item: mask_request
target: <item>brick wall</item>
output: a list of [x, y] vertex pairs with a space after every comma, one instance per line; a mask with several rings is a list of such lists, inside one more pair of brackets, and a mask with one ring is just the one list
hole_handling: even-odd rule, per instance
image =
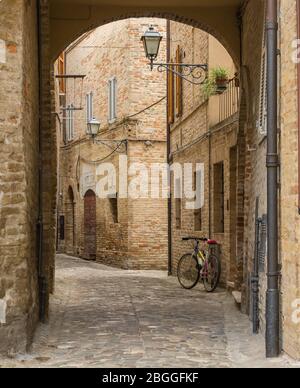
[[[35, 1], [15, 0], [1, 0], [0, 5], [0, 229], [0, 352], [24, 350], [37, 320], [37, 305], [36, 240], [35, 225], [37, 217], [37, 138], [37, 90], [38, 82]], [[259, 216], [266, 212], [266, 195], [265, 140], [258, 135], [256, 125], [259, 102], [259, 80], [263, 23], [263, 0], [246, 1], [242, 16], [243, 57], [240, 71], [242, 80], [242, 101], [239, 119], [237, 142], [237, 159], [238, 163], [237, 180], [237, 285], [243, 283], [243, 298], [245, 310], [249, 310], [249, 274], [252, 270], [254, 250], [254, 216], [256, 197], [260, 198]], [[282, 273], [283, 349], [291, 355], [299, 358], [300, 339], [299, 326], [292, 321], [294, 310], [292, 304], [299, 296], [299, 279], [298, 250], [299, 236], [297, 200], [298, 191], [297, 172], [297, 93], [296, 66], [291, 60], [291, 42], [296, 36], [295, 0], [281, 1], [281, 127], [282, 135], [280, 139], [281, 165], [281, 247]], [[53, 288], [56, 214], [56, 152], [57, 144], [53, 101], [53, 84], [50, 74], [48, 1], [44, 0], [42, 12], [44, 33], [42, 39], [43, 44], [42, 105], [43, 195], [45, 276], [49, 281], [48, 291]], [[181, 148], [206, 130], [206, 105], [194, 87], [187, 87], [184, 91], [187, 108], [181, 123], [172, 127], [172, 148], [176, 159], [185, 158], [186, 153], [207, 164], [208, 139], [191, 146], [188, 150]], [[104, 216], [96, 220], [105, 233], [98, 234], [99, 259], [112, 263], [112, 258], [117, 258], [117, 265], [126, 267], [129, 258], [128, 237], [129, 205], [122, 203], [120, 207], [120, 225], [107, 224]], [[64, 173], [69, 178], [68, 185], [62, 187], [61, 209], [64, 209], [64, 203], [69, 185], [73, 189], [75, 201], [75, 217], [83, 213], [83, 203], [80, 188], [78, 192], [76, 172], [79, 149], [84, 159], [99, 158], [107, 151], [107, 147], [91, 146], [86, 148], [79, 142], [64, 148], [61, 154], [65, 155], [61, 162]], [[116, 130], [105, 125], [102, 134], [113, 140], [129, 136], [152, 137], [148, 127], [145, 135], [144, 126], [131, 121], [130, 125], [122, 126]], [[193, 40], [201, 48], [205, 47], [207, 36], [180, 25], [187, 54], [185, 60], [198, 61], [206, 58], [204, 49], [199, 57], [189, 57]], [[233, 146], [235, 129], [229, 129], [211, 140], [217, 150], [223, 148], [225, 164], [228, 174], [228, 145]], [[179, 232], [174, 231], [174, 264], [181, 253], [190, 247], [181, 244]], [[222, 252], [226, 278], [230, 268], [228, 257], [228, 239], [223, 236]], [[76, 254], [80, 255], [83, 251], [82, 238], [84, 232], [79, 223], [76, 227]], [[262, 322], [264, 315], [265, 273], [261, 273], [260, 284]], [[193, 224], [192, 216], [183, 214], [183, 224], [188, 228], [181, 232], [190, 232]], [[208, 230], [207, 196], [203, 213], [203, 232]], [[132, 97], [143, 108], [147, 98], [159, 96], [143, 94], [144, 101], [137, 100], [138, 88]], [[98, 208], [110, 217], [107, 201], [98, 201]], [[143, 79], [143, 90], [154, 78], [154, 73]], [[127, 79], [134, 74], [134, 70], [123, 66]], [[156, 158], [161, 152], [159, 145], [152, 150]], [[147, 147], [141, 140], [138, 148], [138, 159], [142, 148]], [[119, 242], [118, 250], [112, 242], [117, 236]], [[82, 163], [81, 168], [89, 174], [89, 167]], [[144, 26], [139, 25], [132, 28], [138, 31], [144, 30]], [[155, 129], [154, 134], [160, 133], [160, 128], [153, 123]], [[109, 58], [103, 58], [106, 64], [113, 66]], [[158, 238], [154, 243], [157, 248], [162, 240]], [[138, 211], [136, 221], [143, 211], [142, 206]], [[126, 95], [125, 82], [120, 90]], [[101, 118], [99, 104], [95, 112]], [[151, 223], [146, 223], [147, 231], [151, 230]], [[104, 111], [103, 116], [105, 123], [108, 114]], [[109, 229], [109, 239], [104, 238]], [[133, 52], [134, 61], [139, 60]], [[220, 157], [216, 151], [215, 161]], [[84, 120], [81, 129], [84, 133]], [[89, 63], [94, 63], [91, 56]], [[145, 117], [139, 121], [149, 120]]]
[[[66, 70], [68, 74], [86, 74], [82, 91], [80, 82], [74, 85], [73, 81], [67, 82], [66, 105], [73, 103], [76, 107], [82, 105], [84, 110], [75, 112], [75, 137], [73, 141], [62, 145], [60, 156], [60, 184], [61, 202], [60, 215], [64, 215], [66, 220], [71, 219], [68, 213], [72, 210], [69, 205], [68, 194], [69, 186], [74, 190], [75, 200], [75, 245], [68, 242], [70, 233], [66, 233], [66, 239], [59, 242], [59, 250], [85, 257], [84, 198], [87, 188], [96, 191], [96, 164], [90, 163], [105, 158], [115, 149], [120, 140], [127, 140], [127, 148], [123, 144], [118, 150], [102, 162], [113, 164], [118, 172], [120, 153], [128, 156], [128, 167], [133, 163], [143, 163], [149, 170], [152, 163], [164, 163], [166, 159], [166, 120], [165, 101], [161, 99], [166, 95], [165, 75], [157, 72], [150, 72], [140, 38], [150, 24], [154, 24], [165, 36], [166, 22], [163, 20], [142, 18], [124, 20], [100, 27], [77, 41], [66, 50]], [[110, 199], [96, 198], [96, 229], [97, 261], [121, 268], [167, 269], [167, 219], [166, 200], [136, 199], [137, 200], [117, 198], [118, 223], [114, 220]], [[86, 120], [85, 95], [93, 91], [93, 115], [102, 122], [99, 138], [105, 143], [92, 144], [86, 136]], [[117, 120], [112, 123], [108, 122], [108, 81], [113, 77], [117, 78]], [[165, 60], [165, 38], [161, 48], [161, 61]], [[130, 117], [161, 100], [159, 104], [131, 118]], [[70, 229], [70, 223], [65, 227]]]
[[[237, 141], [238, 122], [236, 117], [232, 117], [227, 121], [220, 123], [218, 119], [219, 115], [219, 97], [213, 97], [207, 100], [204, 96], [201, 86], [183, 82], [183, 116], [175, 119], [175, 123], [171, 127], [171, 144], [174, 163], [203, 163], [205, 170], [204, 206], [202, 210], [202, 230], [195, 230], [195, 211], [186, 209], [186, 201], [182, 200], [182, 213], [181, 228], [176, 228], [176, 202], [173, 197], [173, 220], [172, 224], [173, 254], [172, 268], [175, 275], [179, 258], [186, 252], [191, 250], [191, 244], [182, 242], [182, 237], [193, 235], [197, 237], [208, 236], [217, 240], [221, 247], [222, 275], [221, 281], [224, 285], [235, 289], [235, 268], [232, 264], [230, 238], [230, 196], [230, 165], [229, 161], [230, 149], [236, 145]], [[227, 68], [231, 77], [235, 73], [233, 62], [226, 51], [215, 39], [204, 32], [186, 25], [171, 22], [171, 58], [174, 58], [178, 44], [184, 52], [184, 62], [191, 63], [207, 63], [210, 69], [219, 66]], [[214, 233], [218, 229], [214, 223], [214, 178], [213, 174], [214, 166], [220, 162], [224, 163], [224, 233]]]
[[0, 38], [4, 43], [5, 54], [0, 61], [0, 214], [0, 346], [0, 353], [24, 351], [33, 333], [37, 319], [37, 294], [36, 249], [35, 229], [37, 217], [37, 201], [38, 195], [37, 178], [37, 163], [38, 97], [37, 68], [36, 9], [34, 1], [7, 0], [0, 2]]
[[299, 244], [300, 238], [300, 231], [298, 207], [298, 193], [299, 189], [298, 182], [298, 125], [297, 102], [297, 68], [292, 59], [293, 55], [293, 51], [292, 42], [297, 38], [296, 1], [292, 0], [287, 0], [281, 3], [280, 37], [281, 53], [281, 94], [280, 98], [281, 104], [281, 134], [280, 141], [281, 163], [281, 232], [280, 236], [281, 240], [280, 248], [282, 264], [282, 294], [283, 328], [283, 349], [295, 358], [300, 358], [300, 325], [293, 318], [297, 317], [297, 303], [294, 302], [300, 298]]

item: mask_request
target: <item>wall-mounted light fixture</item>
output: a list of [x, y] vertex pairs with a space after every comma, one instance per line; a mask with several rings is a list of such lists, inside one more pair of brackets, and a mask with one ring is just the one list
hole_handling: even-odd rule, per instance
[[100, 121], [99, 121], [94, 118], [88, 122], [87, 125], [87, 135], [91, 136], [94, 141], [95, 137], [99, 134], [101, 124]]
[[178, 76], [191, 83], [197, 85], [202, 85], [205, 81], [207, 77], [208, 69], [208, 64], [197, 64], [175, 63], [156, 63], [155, 60], [157, 59], [162, 39], [162, 35], [151, 26], [144, 34], [141, 39], [143, 43], [146, 56], [150, 61], [150, 67], [152, 71], [156, 66], [159, 72], [165, 71], [172, 72]]

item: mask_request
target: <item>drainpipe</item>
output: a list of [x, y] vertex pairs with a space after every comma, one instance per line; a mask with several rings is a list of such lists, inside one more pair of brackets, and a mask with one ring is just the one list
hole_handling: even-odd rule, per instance
[[[171, 190], [168, 200], [168, 273], [170, 277], [172, 274], [172, 203]], [[167, 110], [166, 108], [167, 114], [167, 162], [169, 167], [172, 163], [171, 148], [171, 136], [170, 132], [171, 128], [169, 124], [168, 112], [169, 102], [169, 95], [168, 80], [167, 83]], [[171, 29], [171, 24], [170, 20], [167, 20], [167, 62], [170, 63], [171, 53], [171, 35], [170, 37]]]
[[262, 221], [259, 217], [259, 196], [256, 200], [255, 223], [255, 244], [254, 265], [254, 269], [251, 278], [252, 302], [252, 310], [253, 330], [253, 334], [258, 334], [260, 326], [259, 315], [259, 254], [260, 236], [260, 232]]
[[37, 231], [37, 243], [38, 265], [38, 274], [39, 296], [39, 318], [41, 322], [45, 323], [46, 319], [46, 304], [47, 284], [44, 269], [43, 242], [43, 235], [44, 231], [43, 220], [43, 193], [42, 180], [43, 176], [42, 161], [42, 102], [42, 53], [42, 36], [41, 13], [41, 1], [37, 0], [37, 19], [38, 41], [38, 60], [39, 82], [39, 130], [38, 153], [38, 159], [39, 157], [38, 166], [38, 208]]
[[277, 0], [267, 0], [267, 20], [266, 25], [267, 47], [267, 119], [268, 123], [267, 148], [267, 184], [268, 188], [267, 192], [268, 214], [268, 271], [267, 276], [268, 282], [267, 289], [266, 322], [266, 352], [267, 358], [279, 357], [280, 351], [280, 346], [279, 337], [280, 333], [279, 322], [279, 306], [280, 302], [279, 297], [279, 278], [280, 274], [279, 269], [278, 238], [278, 171], [279, 163], [277, 134], [278, 130], [278, 65], [277, 61], [278, 51], [278, 9]]

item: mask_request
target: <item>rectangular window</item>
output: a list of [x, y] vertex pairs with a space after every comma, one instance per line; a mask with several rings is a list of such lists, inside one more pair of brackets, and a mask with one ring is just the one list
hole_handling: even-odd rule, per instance
[[[61, 53], [58, 60], [58, 75], [64, 75], [66, 74], [65, 63], [65, 53]], [[59, 78], [59, 93], [61, 94], [65, 94], [66, 92], [66, 82], [65, 78], [61, 78], [60, 80]]]
[[109, 122], [113, 122], [116, 120], [117, 116], [117, 80], [115, 77], [109, 80]]
[[214, 207], [213, 211], [214, 217], [214, 233], [224, 233], [225, 229], [224, 220], [225, 214], [224, 203], [225, 199], [224, 188], [225, 190], [224, 183], [224, 164], [222, 161], [221, 163], [215, 164], [213, 170], [214, 187], [213, 196], [213, 203]]
[[74, 128], [74, 105], [72, 104], [70, 105], [68, 105], [66, 113], [66, 135], [67, 141], [72, 141], [74, 138], [75, 133]]
[[[266, 36], [265, 29], [263, 29], [262, 46], [261, 62], [260, 81], [260, 87], [259, 106], [258, 121], [257, 125], [259, 132], [262, 136], [267, 136], [267, 53]], [[264, 19], [266, 21], [266, 15]]]
[[195, 209], [194, 216], [194, 227], [195, 231], [202, 231], [202, 209], [197, 209], [196, 211]]
[[[176, 115], [177, 118], [181, 117], [183, 112], [183, 101], [182, 97], [183, 93], [183, 80], [180, 76], [176, 75], [176, 99], [175, 103]], [[176, 63], [181, 64], [182, 62], [182, 51], [180, 47], [180, 46], [177, 47], [176, 58]], [[176, 69], [177, 73], [181, 74], [182, 70], [180, 66], [177, 66]]]
[[88, 124], [93, 118], [93, 93], [91, 92], [86, 95], [86, 112], [87, 116], [86, 118]]
[[[201, 208], [199, 209], [195, 209], [194, 214], [194, 230], [197, 231], [202, 231], [202, 210]], [[194, 185], [193, 189], [195, 192], [197, 188], [197, 184], [198, 174], [201, 174], [201, 172], [195, 172], [194, 175]]]
[[175, 185], [175, 203], [176, 221], [176, 229], [180, 230], [182, 227], [182, 194], [181, 179], [177, 179]]
[[64, 216], [60, 216], [59, 219], [59, 232], [60, 240], [64, 240], [65, 238], [65, 218]]
[[266, 47], [264, 47], [262, 55], [261, 64], [261, 69], [260, 90], [259, 109], [258, 128], [261, 135], [266, 136], [267, 132], [267, 84], [266, 69], [267, 65], [266, 56]]
[[109, 199], [110, 203], [110, 207], [112, 219], [115, 224], [119, 223], [118, 206], [118, 199], [117, 197], [115, 198], [111, 198]]
[[178, 198], [176, 199], [175, 200], [176, 218], [176, 229], [180, 230], [182, 226], [182, 200]]
[[[174, 73], [171, 71], [169, 71], [167, 76], [168, 80], [168, 124], [170, 125], [174, 123], [175, 116], [174, 109], [174, 85]], [[172, 60], [171, 63], [173, 62]]]
[[6, 42], [4, 40], [0, 39], [0, 63], [6, 63]]

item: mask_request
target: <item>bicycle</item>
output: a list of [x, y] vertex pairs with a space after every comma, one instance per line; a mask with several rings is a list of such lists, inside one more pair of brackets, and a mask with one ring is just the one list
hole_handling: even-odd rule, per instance
[[[211, 253], [208, 248], [213, 245], [217, 244], [216, 240], [212, 240], [205, 238], [200, 238], [188, 237], [183, 239], [183, 241], [195, 241], [195, 245], [193, 253], [184, 254], [178, 264], [177, 274], [179, 282], [183, 288], [190, 290], [194, 288], [198, 283], [200, 279], [202, 280], [206, 291], [210, 293], [214, 292], [218, 286], [221, 274], [221, 263], [218, 257]], [[206, 247], [200, 248], [200, 242], [205, 243]]]

